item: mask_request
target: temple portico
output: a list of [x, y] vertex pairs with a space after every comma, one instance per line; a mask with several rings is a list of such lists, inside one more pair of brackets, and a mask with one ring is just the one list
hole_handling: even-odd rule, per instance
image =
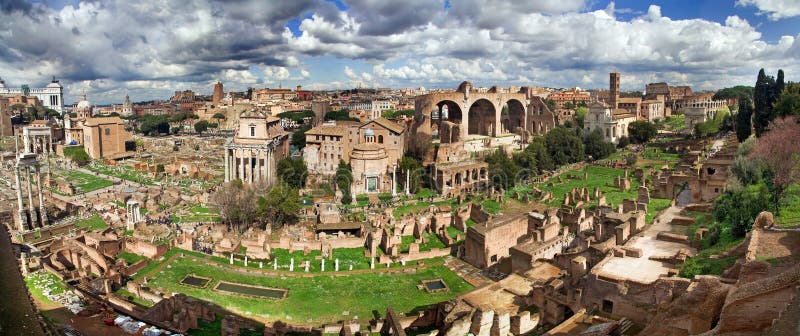
[[235, 137], [227, 142], [224, 147], [224, 161], [225, 181], [229, 182], [238, 179], [247, 184], [252, 184], [264, 180], [269, 186], [277, 182], [277, 162], [288, 155], [288, 135], [281, 127], [279, 119], [267, 116], [262, 112], [253, 110], [244, 112], [240, 115], [239, 128]]

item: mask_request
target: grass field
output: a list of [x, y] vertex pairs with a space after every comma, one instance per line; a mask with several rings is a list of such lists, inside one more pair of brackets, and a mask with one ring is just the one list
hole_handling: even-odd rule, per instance
[[68, 171], [61, 175], [65, 180], [73, 184], [78, 194], [89, 192], [107, 187], [112, 186], [114, 182], [93, 175], [84, 173], [80, 171]]
[[[557, 177], [538, 185], [541, 190], [548, 190], [552, 192], [553, 199], [547, 204], [551, 206], [558, 206], [563, 204], [565, 193], [570, 192], [574, 188], [580, 189], [585, 186], [591, 194], [597, 186], [606, 197], [606, 203], [616, 205], [620, 204], [624, 198], [636, 199], [639, 184], [638, 180], [634, 178], [632, 171], [629, 171], [629, 176], [631, 188], [627, 191], [623, 192], [612, 185], [615, 177], [624, 175], [624, 170], [613, 168], [594, 166], [588, 166], [581, 170], [572, 170], [560, 175], [564, 183], [557, 183]], [[575, 175], [580, 177], [577, 179], [568, 179], [566, 175]], [[583, 179], [584, 172], [588, 172], [588, 180]], [[593, 200], [591, 204], [596, 205], [598, 200]], [[554, 183], [553, 187], [547, 186], [547, 183]]]
[[91, 231], [104, 230], [102, 229], [108, 228], [108, 224], [106, 224], [100, 217], [96, 214], [88, 218], [78, 221], [74, 224], [78, 228], [84, 228]]
[[102, 164], [96, 163], [85, 167], [91, 171], [115, 177], [134, 182], [142, 183], [148, 185], [155, 185], [155, 181], [151, 178], [148, 177], [146, 172], [133, 170], [132, 168], [127, 166], [117, 167], [112, 167]]
[[120, 252], [117, 256], [117, 259], [122, 259], [126, 261], [128, 265], [132, 265], [144, 259], [146, 259], [145, 257], [134, 253], [128, 252], [122, 251], [124, 252]]
[[[213, 302], [246, 315], [258, 316], [265, 320], [276, 320], [320, 323], [356, 318], [363, 321], [372, 318], [374, 313], [385, 313], [386, 308], [391, 306], [399, 312], [410, 312], [454, 297], [473, 288], [444, 266], [428, 263], [427, 267], [414, 272], [399, 272], [394, 274], [370, 273], [336, 277], [322, 275], [311, 277], [263, 276], [244, 274], [221, 267], [215, 263], [201, 259], [193, 260], [194, 256], [178, 257], [159, 273], [148, 276], [148, 285], [154, 288], [160, 288], [169, 292], [179, 292]], [[179, 281], [188, 274], [193, 274], [214, 279], [208, 288], [212, 288], [221, 280], [238, 283], [285, 289], [290, 290], [287, 298], [280, 300], [269, 300], [233, 295], [223, 294], [206, 289], [200, 289], [178, 285]], [[421, 280], [441, 278], [449, 288], [449, 292], [429, 294], [417, 288]]]
[[60, 294], [66, 290], [66, 285], [54, 275], [46, 271], [37, 271], [39, 272], [30, 273], [24, 280], [32, 296], [43, 302], [53, 302], [43, 293], [46, 291], [52, 294]]

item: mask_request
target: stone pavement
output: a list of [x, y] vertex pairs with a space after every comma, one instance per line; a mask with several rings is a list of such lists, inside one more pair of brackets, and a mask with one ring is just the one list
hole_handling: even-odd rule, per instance
[[448, 268], [474, 287], [479, 287], [493, 283], [494, 281], [479, 269], [467, 263], [460, 259], [451, 257], [446, 259], [445, 264]]
[[690, 256], [695, 255], [697, 250], [685, 244], [665, 241], [656, 239], [657, 234], [661, 232], [670, 232], [670, 221], [679, 214], [681, 208], [673, 205], [656, 217], [654, 224], [647, 226], [641, 234], [630, 239], [624, 246], [642, 249], [642, 254], [640, 258], [626, 257], [612, 257], [599, 265], [598, 275], [606, 274], [614, 278], [622, 278], [644, 283], [652, 283], [661, 276], [667, 274], [671, 266], [662, 262], [648, 259], [652, 256], [673, 256], [681, 249], [687, 250]]

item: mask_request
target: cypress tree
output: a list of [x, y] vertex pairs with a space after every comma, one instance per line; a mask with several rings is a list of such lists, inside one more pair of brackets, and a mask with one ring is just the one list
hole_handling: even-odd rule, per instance
[[742, 97], [739, 101], [739, 106], [735, 124], [736, 135], [739, 142], [745, 141], [751, 134], [751, 118], [753, 111], [753, 107], [749, 98], [747, 97]]
[[767, 128], [772, 119], [772, 109], [777, 97], [774, 93], [776, 87], [775, 79], [771, 76], [766, 76], [763, 68], [759, 71], [754, 90], [754, 113], [752, 122], [755, 130], [756, 136], [760, 136]]

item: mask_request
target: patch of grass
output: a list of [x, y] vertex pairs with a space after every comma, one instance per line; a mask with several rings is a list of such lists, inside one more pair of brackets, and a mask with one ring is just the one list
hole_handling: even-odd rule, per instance
[[420, 244], [419, 249], [421, 251], [429, 251], [432, 249], [445, 248], [445, 245], [436, 234], [430, 233], [426, 233], [423, 235], [425, 242]]
[[482, 204], [484, 210], [491, 214], [496, 214], [500, 212], [502, 205], [503, 204], [494, 200], [486, 200], [481, 203], [481, 206]]
[[136, 304], [147, 308], [151, 307], [155, 304], [148, 300], [139, 297], [134, 295], [130, 292], [124, 288], [121, 288], [114, 293], [124, 298], [130, 302], [132, 302]]
[[[384, 312], [390, 305], [399, 312], [405, 313], [452, 298], [473, 288], [443, 265], [428, 263], [426, 268], [418, 270], [414, 273], [397, 273], [393, 274], [375, 273], [357, 274], [335, 277], [322, 275], [311, 277], [272, 277], [232, 272], [204, 260], [194, 261], [190, 258], [179, 258], [170, 266], [151, 278], [148, 284], [154, 288], [160, 288], [169, 292], [181, 292], [201, 299], [210, 301], [240, 313], [258, 315], [268, 320], [303, 321], [310, 320], [314, 323], [334, 322], [342, 319], [357, 318], [363, 321], [373, 317], [373, 311]], [[274, 301], [220, 293], [204, 289], [193, 288], [179, 285], [179, 281], [187, 274], [209, 277], [215, 282], [222, 280], [236, 283], [288, 289], [289, 293], [285, 299]], [[429, 294], [417, 288], [421, 280], [441, 278], [449, 288], [448, 292]], [[350, 312], [346, 317], [342, 314], [346, 311]]]
[[780, 214], [774, 218], [778, 225], [784, 227], [790, 227], [800, 225], [800, 185], [796, 184], [792, 184], [785, 192], [781, 202]]
[[393, 213], [395, 217], [403, 216], [409, 213], [420, 211], [427, 208], [432, 205], [437, 206], [446, 205], [450, 205], [452, 206], [455, 202], [455, 198], [436, 202], [426, 202], [420, 201], [413, 203], [401, 206], [396, 207]]
[[88, 218], [77, 221], [75, 224], [76, 227], [86, 229], [92, 231], [96, 231], [105, 229], [109, 227], [100, 217], [100, 216], [96, 214]]
[[[537, 186], [544, 191], [551, 191], [553, 196], [552, 200], [548, 202], [548, 206], [560, 206], [564, 201], [564, 196], [574, 188], [580, 189], [585, 186], [591, 194], [597, 186], [606, 198], [607, 204], [620, 205], [623, 199], [636, 199], [639, 183], [633, 176], [632, 171], [629, 171], [630, 189], [624, 192], [612, 185], [615, 177], [624, 175], [624, 169], [620, 169], [596, 166], [588, 166], [581, 170], [570, 170], [560, 175], [564, 183], [558, 183], [557, 176], [543, 183], [541, 183]], [[576, 179], [568, 179], [567, 175], [574, 175], [581, 177]], [[598, 200], [593, 200], [587, 205], [596, 205]], [[588, 180], [583, 180], [584, 172], [588, 173]], [[554, 183], [553, 187], [549, 187], [546, 183]]]
[[646, 215], [645, 220], [646, 224], [651, 224], [656, 216], [662, 211], [670, 207], [671, 201], [670, 199], [651, 198], [648, 207], [648, 211]]
[[53, 274], [46, 271], [39, 271], [28, 274], [24, 280], [32, 296], [39, 300], [39, 301], [53, 303], [45, 294], [46, 291], [52, 294], [58, 294], [63, 293], [66, 289], [66, 285], [57, 277]]
[[426, 188], [423, 188], [419, 189], [415, 196], [416, 199], [423, 199], [431, 197], [437, 196], [436, 192], [430, 189]]
[[682, 264], [678, 266], [681, 277], [692, 278], [696, 275], [721, 275], [724, 270], [733, 266], [737, 258], [736, 256], [720, 257], [710, 258], [724, 252], [735, 246], [743, 240], [743, 238], [738, 239], [721, 239], [717, 245], [699, 251], [696, 256], [689, 258]]
[[122, 259], [126, 261], [128, 265], [132, 265], [142, 260], [146, 259], [145, 257], [137, 254], [125, 251], [118, 253], [117, 255], [117, 259]]
[[99, 177], [76, 170], [72, 170], [65, 173], [63, 176], [68, 182], [71, 182], [76, 189], [77, 193], [84, 193], [108, 187], [113, 185], [113, 182]]
[[447, 232], [448, 236], [454, 239], [456, 239], [458, 235], [461, 235], [462, 241], [465, 237], [465, 233], [451, 226], [448, 226], [447, 228]]

